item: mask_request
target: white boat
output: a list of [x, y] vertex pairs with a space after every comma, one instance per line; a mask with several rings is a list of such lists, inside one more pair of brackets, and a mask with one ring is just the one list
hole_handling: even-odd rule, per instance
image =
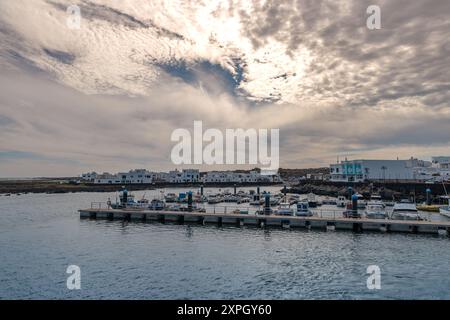
[[336, 202], [337, 207], [342, 207], [342, 208], [346, 206], [347, 200], [345, 196], [338, 196], [338, 198]]
[[318, 206], [319, 206], [319, 202], [316, 198], [315, 194], [311, 193], [310, 192], [307, 196], [309, 207], [314, 208]]
[[363, 195], [359, 194], [356, 194], [358, 198], [358, 209], [365, 209], [366, 207], [366, 201], [365, 203]]
[[396, 220], [421, 220], [421, 218], [419, 214], [415, 204], [413, 203], [400, 202], [395, 204], [391, 215], [391, 219]]
[[288, 216], [292, 216], [294, 213], [294, 211], [291, 207], [290, 209], [290, 204], [287, 202], [282, 202], [279, 207], [276, 211], [276, 214], [279, 215]]
[[447, 192], [446, 187], [444, 181], [442, 181], [443, 187], [446, 194], [445, 198], [447, 198], [448, 204], [448, 206], [446, 207], [441, 207], [439, 211], [441, 215], [446, 216], [444, 217], [450, 218], [450, 198]]
[[381, 201], [370, 201], [367, 205], [365, 212], [366, 217], [370, 219], [385, 219], [388, 217], [386, 213], [385, 206]]
[[173, 203], [177, 201], [177, 197], [175, 193], [167, 193], [169, 194], [165, 195], [165, 202], [168, 203]]
[[297, 216], [305, 216], [310, 217], [308, 216], [313, 216], [313, 214], [309, 208], [309, 205], [307, 201], [301, 201], [297, 203], [296, 217]]
[[157, 199], [153, 199], [148, 207], [149, 210], [164, 210], [165, 206], [166, 206], [164, 201]]
[[441, 207], [439, 210], [440, 214], [448, 218], [450, 218], [450, 205], [446, 207]]

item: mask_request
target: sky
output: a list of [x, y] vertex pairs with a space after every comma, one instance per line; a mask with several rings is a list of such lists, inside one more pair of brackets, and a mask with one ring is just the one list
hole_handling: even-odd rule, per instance
[[[346, 0], [213, 1], [85, 0], [0, 0], [0, 177], [57, 176], [75, 176], [87, 171], [114, 172], [138, 168], [167, 171], [175, 168], [170, 156], [174, 143], [169, 139], [174, 129], [185, 128], [192, 131], [194, 120], [202, 120], [204, 128], [270, 128], [280, 129], [280, 166], [284, 168], [326, 167], [340, 158], [390, 159], [416, 157], [423, 159], [450, 153], [450, 0]], [[378, 5], [381, 10], [381, 29], [370, 30], [366, 25], [369, 5]], [[67, 8], [75, 3], [81, 9], [80, 29], [69, 28]], [[202, 170], [243, 168], [247, 166], [203, 166]]]

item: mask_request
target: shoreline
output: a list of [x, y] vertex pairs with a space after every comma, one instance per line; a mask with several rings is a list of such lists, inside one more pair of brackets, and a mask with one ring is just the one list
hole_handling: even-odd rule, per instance
[[[348, 188], [352, 187], [354, 191], [361, 194], [366, 198], [370, 198], [371, 193], [379, 194], [385, 200], [401, 199], [407, 197], [422, 201], [426, 199], [426, 190], [431, 189], [431, 195], [435, 198], [446, 194], [442, 184], [430, 184], [418, 182], [377, 182], [353, 183], [307, 180], [297, 184], [269, 183], [186, 183], [163, 183], [141, 184], [98, 184], [86, 183], [78, 184], [68, 181], [67, 178], [62, 178], [44, 179], [14, 180], [0, 180], [0, 196], [11, 194], [21, 194], [34, 193], [57, 194], [83, 192], [115, 192], [121, 190], [123, 186], [130, 191], [147, 190], [151, 190], [165, 188], [184, 188], [199, 189], [202, 185], [205, 189], [210, 188], [229, 188], [258, 187], [278, 186], [281, 192], [285, 184], [287, 188], [287, 193], [305, 194], [312, 193], [323, 196], [336, 197], [340, 195], [348, 195]], [[447, 190], [450, 190], [450, 184], [446, 184]]]
[[282, 188], [284, 184], [276, 183], [209, 183], [205, 184], [197, 183], [189, 183], [185, 184], [175, 183], [134, 184], [75, 184], [56, 179], [50, 180], [16, 180], [0, 181], [0, 196], [7, 194], [16, 194], [14, 195], [33, 193], [57, 194], [83, 192], [113, 192], [120, 191], [123, 185], [128, 191], [151, 190], [165, 188], [192, 188], [199, 189], [202, 185], [205, 189], [210, 188], [228, 188], [257, 187], [278, 186]]

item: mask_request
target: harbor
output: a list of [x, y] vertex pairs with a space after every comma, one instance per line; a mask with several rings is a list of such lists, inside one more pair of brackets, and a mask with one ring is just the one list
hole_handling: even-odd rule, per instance
[[[244, 226], [252, 226], [261, 228], [272, 227], [287, 229], [294, 228], [315, 229], [328, 231], [343, 230], [358, 232], [366, 231], [387, 233], [394, 232], [406, 232], [420, 234], [436, 234], [442, 236], [450, 236], [450, 221], [432, 219], [433, 211], [422, 214], [417, 210], [416, 205], [406, 200], [395, 203], [384, 203], [378, 195], [373, 195], [371, 200], [366, 202], [349, 187], [349, 198], [341, 197], [336, 199], [328, 198], [319, 201], [314, 194], [309, 194], [302, 198], [299, 194], [287, 196], [285, 187], [282, 193], [272, 194], [268, 192], [260, 193], [259, 186], [256, 191], [251, 189], [248, 193], [234, 188], [234, 193], [227, 190], [221, 193], [209, 193], [205, 196], [203, 188], [195, 195], [191, 192], [172, 193], [164, 194], [162, 190], [160, 197], [150, 201], [145, 198], [145, 194], [138, 201], [128, 190], [123, 189], [114, 204], [109, 198], [107, 202], [92, 202], [90, 208], [79, 209], [80, 218], [146, 222], [150, 221], [177, 223], [183, 224], [187, 223]], [[442, 216], [447, 217], [444, 211], [448, 209], [442, 206], [443, 211]]]
[[[395, 223], [395, 227], [404, 224], [404, 230], [367, 230], [365, 213], [368, 208], [359, 210], [362, 214], [362, 219], [342, 218], [346, 208], [335, 205], [336, 198], [316, 196], [317, 207], [309, 207], [314, 215], [310, 217], [297, 217], [297, 205], [293, 203], [294, 215], [288, 216], [255, 214], [265, 206], [243, 203], [221, 202], [216, 204], [194, 203], [192, 208], [205, 209], [207, 212], [185, 211], [188, 203], [169, 202], [171, 211], [143, 209], [112, 209], [107, 206], [108, 198], [114, 204], [117, 192], [79, 193], [66, 194], [24, 194], [20, 196], [0, 197], [3, 208], [0, 241], [6, 244], [0, 258], [5, 277], [0, 296], [16, 298], [94, 299], [99, 296], [115, 299], [134, 298], [178, 299], [211, 297], [219, 299], [234, 297], [266, 299], [291, 297], [312, 299], [321, 298], [369, 299], [393, 297], [407, 299], [438, 295], [445, 298], [449, 297], [447, 280], [443, 281], [441, 275], [447, 271], [449, 237], [444, 234], [438, 235], [434, 225], [441, 226], [450, 220], [436, 212], [420, 212], [423, 221], [406, 221]], [[60, 290], [56, 285], [70, 263], [79, 265], [84, 273], [83, 291]], [[131, 191], [137, 203], [144, 198], [150, 199], [147, 208], [155, 198], [166, 200], [161, 195], [175, 194], [177, 198], [189, 188], [167, 188], [154, 190]], [[383, 290], [365, 290], [366, 267], [376, 263], [383, 271]], [[226, 188], [205, 188], [204, 196], [224, 195]], [[275, 198], [281, 186], [261, 187], [261, 195], [268, 192]], [[96, 212], [95, 218], [80, 218], [79, 209]], [[363, 222], [362, 231], [352, 232], [352, 222]], [[248, 195], [255, 187], [239, 187]], [[394, 224], [391, 219], [375, 220], [379, 223]], [[267, 222], [264, 226], [254, 224], [257, 218]], [[308, 194], [299, 194], [299, 201], [308, 198]], [[273, 203], [272, 210], [277, 212], [280, 205]], [[25, 272], [15, 272], [17, 263]], [[418, 233], [408, 225], [418, 225]], [[326, 220], [336, 224], [327, 228]], [[424, 225], [430, 225], [431, 231], [423, 229]], [[292, 225], [282, 224], [286, 220], [292, 221]], [[192, 188], [194, 200], [197, 190]], [[389, 214], [394, 207], [387, 206]], [[29, 291], [30, 286], [40, 290]], [[232, 213], [239, 208], [241, 214]], [[348, 229], [344, 231], [342, 221]], [[179, 205], [179, 211], [173, 211]]]

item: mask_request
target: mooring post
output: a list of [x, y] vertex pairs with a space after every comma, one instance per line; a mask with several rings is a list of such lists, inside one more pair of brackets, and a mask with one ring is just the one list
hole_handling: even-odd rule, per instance
[[352, 211], [353, 217], [357, 217], [358, 215], [358, 196], [355, 194], [354, 193], [351, 197], [352, 201]]
[[188, 211], [191, 212], [192, 212], [193, 206], [193, 204], [192, 191], [189, 191], [188, 194]]
[[431, 204], [431, 200], [432, 202], [431, 195], [431, 190], [432, 189], [428, 188], [426, 190], [426, 203], [429, 207]]
[[265, 215], [269, 215], [270, 213], [270, 194], [266, 194], [265, 197], [264, 213]]

